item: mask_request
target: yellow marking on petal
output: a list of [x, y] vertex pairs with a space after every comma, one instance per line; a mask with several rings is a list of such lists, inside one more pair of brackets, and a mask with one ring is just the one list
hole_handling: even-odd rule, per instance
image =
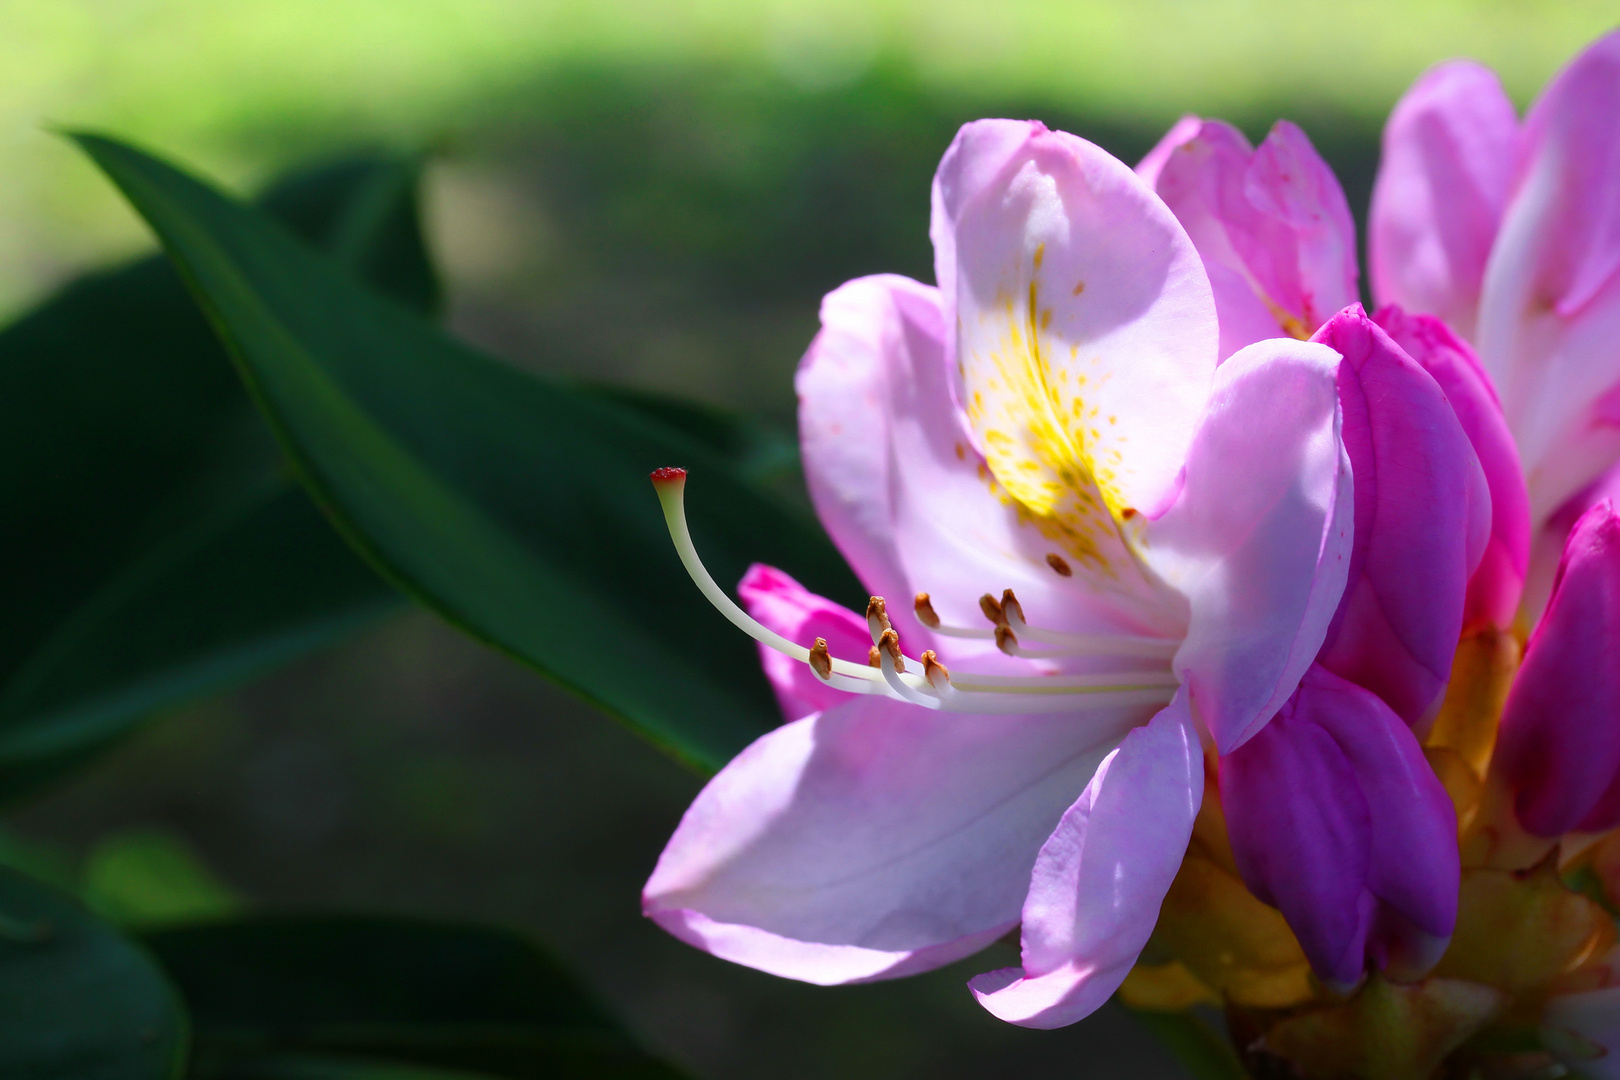
[[1033, 263], [1034, 269], [1038, 271], [1041, 267], [1044, 256], [1044, 242], [1037, 245], [1033, 255]]
[[[1119, 567], [1135, 561], [1130, 549], [1141, 531], [1140, 523], [1129, 524], [1118, 483], [1124, 455], [1102, 442], [1100, 407], [1085, 400], [1086, 375], [1071, 373], [1051, 362], [1049, 332], [1054, 310], [1040, 306], [1040, 282], [1032, 277], [1019, 304], [1007, 290], [997, 292], [1004, 321], [1001, 338], [983, 354], [976, 352], [964, 361], [970, 388], [968, 418], [981, 440], [996, 493], [1017, 510], [1020, 519], [1032, 525], [1083, 568], [1116, 579]], [[1079, 344], [1070, 346], [1070, 359], [1077, 359]], [[1037, 249], [1037, 264], [1044, 249]]]

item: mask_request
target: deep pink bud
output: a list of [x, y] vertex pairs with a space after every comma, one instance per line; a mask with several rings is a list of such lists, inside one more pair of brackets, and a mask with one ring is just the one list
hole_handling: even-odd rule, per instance
[[1444, 690], [1461, 628], [1467, 583], [1484, 554], [1491, 529], [1489, 488], [1474, 449], [1439, 384], [1355, 304], [1325, 323], [1312, 339], [1330, 346], [1343, 356], [1338, 378], [1344, 440], [1354, 473], [1354, 539], [1347, 588], [1318, 661], [1329, 670], [1375, 693], [1408, 724], [1419, 724]]
[[1516, 809], [1523, 826], [1541, 836], [1554, 836], [1571, 831], [1599, 831], [1620, 824], [1620, 517], [1611, 501], [1604, 499], [1585, 512], [1569, 535], [1547, 610], [1528, 642], [1525, 659], [1505, 705], [1497, 753], [1510, 786], [1516, 793]]
[[1524, 587], [1530, 548], [1530, 517], [1528, 489], [1515, 445], [1497, 395], [1472, 349], [1435, 316], [1408, 314], [1397, 305], [1387, 305], [1374, 314], [1374, 320], [1436, 380], [1454, 410], [1480, 462], [1489, 488], [1491, 504], [1491, 532], [1485, 553], [1469, 581], [1464, 620], [1464, 627], [1487, 624], [1504, 630], [1511, 626]]
[[[1220, 761], [1221, 800], [1239, 870], [1253, 894], [1283, 911], [1318, 975], [1344, 984], [1357, 981], [1369, 959], [1379, 968], [1389, 959], [1410, 960], [1416, 938], [1446, 939], [1455, 927], [1459, 874], [1455, 812], [1411, 731], [1378, 696], [1317, 666], [1311, 669], [1286, 707], [1253, 739]], [[1432, 962], [1438, 951], [1417, 946]]]

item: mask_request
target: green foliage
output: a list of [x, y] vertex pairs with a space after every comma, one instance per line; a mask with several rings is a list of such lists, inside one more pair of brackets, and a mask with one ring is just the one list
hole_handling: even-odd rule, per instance
[[783, 566], [819, 592], [857, 603], [860, 588], [813, 520], [782, 507], [740, 478], [725, 457], [675, 426], [603, 397], [515, 370], [453, 341], [400, 306], [380, 299], [268, 219], [163, 163], [110, 139], [82, 134], [77, 139], [151, 225], [217, 328], [312, 494], [347, 536], [390, 580], [472, 634], [530, 663], [698, 766], [716, 768], [779, 719], [749, 642], [701, 599], [672, 551], [646, 474], [660, 465], [688, 465], [693, 535], [720, 581], [735, 581], [753, 559]]
[[10, 869], [0, 868], [0, 1017], [0, 1075], [18, 1080], [158, 1080], [180, 1076], [185, 1059], [186, 1023], [174, 991], [146, 952], [68, 899]]
[[[17, 569], [7, 588], [7, 619], [0, 623], [0, 799], [13, 799], [60, 775], [114, 742], [156, 709], [248, 675], [335, 639], [396, 605], [397, 596], [342, 544], [292, 479], [216, 339], [167, 260], [155, 256], [124, 269], [83, 279], [0, 334], [0, 487], [8, 508], [0, 533], [0, 559]], [[417, 225], [414, 164], [389, 160], [354, 160], [293, 176], [266, 195], [264, 207], [375, 285], [424, 311], [436, 306], [438, 289]]]
[[233, 915], [241, 906], [242, 900], [216, 877], [181, 837], [167, 830], [148, 828], [118, 832], [100, 841], [88, 855], [81, 873], [81, 890], [86, 901], [95, 911], [120, 924], [150, 925]]
[[1153, 1034], [1188, 1072], [1198, 1080], [1247, 1080], [1247, 1075], [1226, 1037], [1201, 1018], [1188, 1011], [1170, 1012], [1130, 1009], [1130, 1014]]
[[502, 930], [384, 917], [315, 916], [251, 919], [158, 931], [145, 938], [179, 987], [190, 1009], [195, 1035], [193, 1077], [204, 1078], [449, 1080], [464, 1075], [521, 1078], [618, 1078], [622, 1080], [677, 1080], [680, 1073], [644, 1054], [573, 976], [525, 939]]

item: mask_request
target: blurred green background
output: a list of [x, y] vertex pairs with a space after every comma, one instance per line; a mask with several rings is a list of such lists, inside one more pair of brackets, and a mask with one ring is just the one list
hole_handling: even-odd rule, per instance
[[[0, 6], [0, 316], [13, 317], [80, 272], [151, 250], [148, 235], [103, 179], [47, 126], [89, 126], [126, 136], [248, 192], [287, 166], [357, 148], [428, 150], [428, 230], [448, 286], [451, 328], [517, 364], [615, 379], [741, 408], [785, 430], [792, 422], [791, 370], [815, 328], [818, 297], [848, 277], [887, 269], [930, 278], [926, 185], [958, 124], [982, 115], [1036, 116], [1135, 160], [1182, 111], [1228, 117], [1257, 137], [1280, 115], [1300, 121], [1341, 175], [1356, 213], [1364, 212], [1384, 113], [1430, 62], [1466, 54], [1493, 64], [1521, 105], [1578, 48], [1616, 21], [1614, 2], [1162, 0], [1116, 3], [498, 2], [490, 0], [273, 0], [225, 4], [174, 0], [21, 0]], [[1168, 1057], [1127, 1017], [1113, 1009], [1061, 1033], [1028, 1032], [995, 1023], [968, 999], [965, 976], [1012, 961], [1010, 948], [904, 983], [827, 990], [796, 985], [726, 965], [673, 942], [638, 917], [638, 887], [701, 780], [535, 677], [415, 612], [324, 655], [163, 719], [70, 785], [7, 820], [0, 856], [83, 886], [111, 916], [141, 923], [240, 906], [320, 905], [482, 917], [529, 929], [569, 960], [657, 1046], [705, 1077], [942, 1077], [995, 1075], [1176, 1076]]]

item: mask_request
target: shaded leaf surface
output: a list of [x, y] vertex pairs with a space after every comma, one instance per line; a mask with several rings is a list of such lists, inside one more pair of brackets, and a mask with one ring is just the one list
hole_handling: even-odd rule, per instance
[[1158, 1012], [1147, 1010], [1130, 1009], [1130, 1014], [1158, 1038], [1188, 1073], [1200, 1080], [1247, 1080], [1247, 1074], [1227, 1038], [1198, 1016], [1188, 1012]]
[[0, 1076], [22, 1080], [163, 1080], [180, 1075], [185, 1059], [186, 1025], [178, 999], [164, 975], [145, 950], [67, 898], [10, 869], [0, 867]]
[[193, 1076], [205, 1077], [321, 1078], [449, 1080], [462, 1072], [503, 1077], [598, 1077], [673, 1080], [681, 1074], [645, 1054], [573, 976], [524, 938], [496, 929], [395, 918], [347, 916], [261, 917], [158, 931], [145, 937], [189, 1004], [195, 1035]]
[[[0, 334], [0, 491], [8, 510], [0, 524], [0, 559], [8, 566], [7, 619], [0, 623], [0, 799], [15, 798], [92, 756], [158, 708], [250, 674], [336, 638], [395, 606], [397, 595], [344, 546], [293, 480], [210, 328], [167, 260], [158, 255], [123, 269], [82, 279]], [[265, 196], [264, 207], [394, 294], [426, 311], [436, 304], [438, 290], [416, 220], [414, 165], [364, 159], [292, 176]]]
[[372, 295], [269, 219], [145, 154], [105, 138], [81, 135], [78, 140], [151, 224], [231, 349], [240, 369], [316, 497], [350, 539], [391, 579], [467, 631], [540, 669], [699, 766], [715, 768], [780, 720], [750, 642], [709, 607], [686, 578], [672, 550], [646, 474], [660, 465], [688, 465], [692, 532], [717, 579], [730, 585], [754, 559], [783, 566], [813, 589], [854, 604], [860, 587], [812, 519], [786, 509], [743, 480], [713, 446], [600, 395], [524, 373], [457, 343], [402, 307]]

